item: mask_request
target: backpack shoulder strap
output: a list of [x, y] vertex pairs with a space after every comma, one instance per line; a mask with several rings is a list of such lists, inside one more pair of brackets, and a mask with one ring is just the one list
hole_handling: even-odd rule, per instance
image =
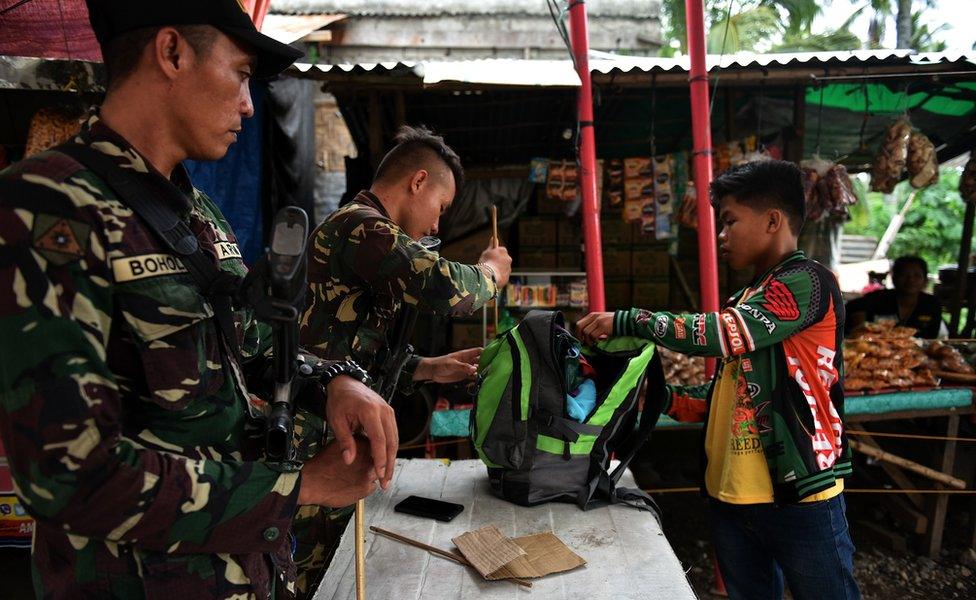
[[[240, 350], [234, 325], [230, 287], [235, 276], [222, 270], [207, 256], [189, 227], [172, 208], [169, 203], [151, 201], [144, 192], [144, 187], [132, 174], [118, 165], [105, 154], [86, 145], [74, 143], [66, 143], [53, 149], [72, 158], [90, 170], [103, 180], [134, 213], [140, 217], [166, 246], [177, 255], [203, 294], [213, 306], [216, 322], [231, 352], [240, 362]], [[175, 200], [186, 201], [183, 193], [172, 183], [165, 181], [161, 187], [162, 192]]]

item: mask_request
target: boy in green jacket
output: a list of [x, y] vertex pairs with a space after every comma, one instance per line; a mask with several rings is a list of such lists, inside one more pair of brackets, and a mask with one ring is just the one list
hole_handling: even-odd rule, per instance
[[806, 211], [800, 173], [795, 165], [781, 161], [760, 161], [733, 168], [712, 181], [711, 196], [722, 226], [718, 237], [720, 253], [735, 270], [753, 267], [758, 276], [715, 313], [677, 314], [639, 309], [589, 314], [577, 323], [581, 340], [591, 343], [611, 336], [636, 335], [685, 354], [720, 358], [716, 376], [710, 387], [674, 389], [664, 413], [683, 421], [704, 421], [704, 486], [719, 566], [730, 598], [783, 598], [784, 577], [797, 600], [860, 598], [853, 572], [853, 548], [846, 520], [842, 481], [852, 472], [843, 419], [843, 355], [844, 305], [835, 277], [828, 269], [796, 250]]

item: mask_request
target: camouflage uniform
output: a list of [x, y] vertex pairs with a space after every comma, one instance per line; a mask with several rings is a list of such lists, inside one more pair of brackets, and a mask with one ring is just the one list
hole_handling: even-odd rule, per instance
[[[251, 402], [239, 367], [211, 318], [213, 311], [183, 266], [99, 178], [64, 154], [47, 152], [16, 164], [0, 174], [0, 427], [18, 494], [37, 522], [32, 552], [34, 585], [38, 597], [267, 598], [278, 584], [293, 589], [294, 569], [287, 535], [296, 506], [301, 474], [288, 466], [255, 461], [257, 453], [245, 449], [246, 429], [259, 416], [260, 402]], [[211, 200], [193, 188], [181, 166], [171, 178], [189, 199], [178, 208], [206, 251], [221, 268], [242, 276], [246, 270], [229, 226]], [[136, 173], [150, 195], [163, 177], [121, 138], [92, 115], [76, 141], [90, 145]], [[263, 351], [267, 338], [247, 310], [235, 312], [238, 336], [245, 358]]]
[[[393, 223], [377, 196], [364, 190], [350, 203], [330, 215], [312, 234], [309, 247], [307, 307], [301, 323], [301, 345], [323, 359], [338, 360], [353, 359], [377, 380], [382, 366], [375, 363], [376, 355], [392, 343], [387, 336], [403, 303], [417, 306], [420, 312], [448, 316], [467, 315], [480, 308], [495, 296], [497, 289], [492, 276], [482, 268], [449, 261], [425, 249]], [[327, 511], [314, 507], [302, 507], [294, 526], [298, 544], [296, 558], [299, 574], [299, 593], [305, 592], [329, 562], [352, 508]], [[419, 359], [411, 359], [404, 370], [401, 382], [409, 382]]]
[[407, 235], [392, 221], [376, 196], [364, 190], [351, 202], [331, 215], [312, 234], [309, 249], [308, 279], [309, 283], [308, 305], [301, 324], [301, 345], [322, 358], [334, 360], [353, 359], [376, 379], [380, 365], [374, 364], [376, 354], [389, 346], [388, 333], [403, 303], [417, 306], [420, 312], [445, 316], [461, 316], [470, 314], [492, 299], [497, 291], [494, 281], [487, 271], [475, 266], [448, 261], [425, 249]]

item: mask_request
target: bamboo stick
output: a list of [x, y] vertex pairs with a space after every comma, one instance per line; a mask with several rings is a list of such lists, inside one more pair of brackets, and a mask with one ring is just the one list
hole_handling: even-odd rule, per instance
[[365, 507], [365, 500], [361, 499], [357, 501], [355, 511], [355, 557], [356, 579], [356, 594], [357, 600], [366, 600], [365, 561], [365, 551], [364, 547], [365, 537], [364, 525]]
[[965, 489], [966, 485], [964, 481], [918, 463], [898, 456], [858, 441], [849, 439], [848, 442], [853, 449], [874, 458], [894, 464], [918, 474], [960, 490]]
[[[497, 206], [492, 204], [491, 209], [492, 243], [492, 247], [496, 249], [500, 245], [498, 229]], [[498, 298], [500, 295], [500, 290], [496, 295], [494, 302], [494, 325], [495, 337], [498, 337], [499, 333], [498, 329], [499, 325], [499, 311]]]
[[[374, 533], [429, 552], [465, 566], [472, 566], [465, 557], [423, 543], [375, 526], [370, 526], [370, 530]], [[533, 584], [527, 580], [516, 578], [510, 578], [509, 580], [519, 585], [531, 588]]]

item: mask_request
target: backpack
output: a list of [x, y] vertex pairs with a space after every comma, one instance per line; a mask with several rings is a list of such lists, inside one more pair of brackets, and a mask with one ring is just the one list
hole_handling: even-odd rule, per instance
[[[518, 505], [532, 506], [551, 501], [575, 502], [584, 510], [609, 503], [623, 502], [657, 512], [656, 506], [649, 496], [639, 490], [616, 488], [617, 482], [654, 427], [666, 396], [663, 368], [653, 342], [636, 338], [614, 338], [582, 352], [595, 373], [596, 404], [582, 422], [570, 418], [567, 405], [565, 348], [580, 345], [565, 329], [562, 312], [531, 311], [518, 326], [504, 333], [485, 347], [479, 365], [479, 385], [470, 425], [470, 434], [478, 455], [486, 465], [493, 493]], [[610, 473], [610, 461], [613, 456], [621, 463]], [[643, 419], [638, 416], [642, 390], [644, 399]]]

